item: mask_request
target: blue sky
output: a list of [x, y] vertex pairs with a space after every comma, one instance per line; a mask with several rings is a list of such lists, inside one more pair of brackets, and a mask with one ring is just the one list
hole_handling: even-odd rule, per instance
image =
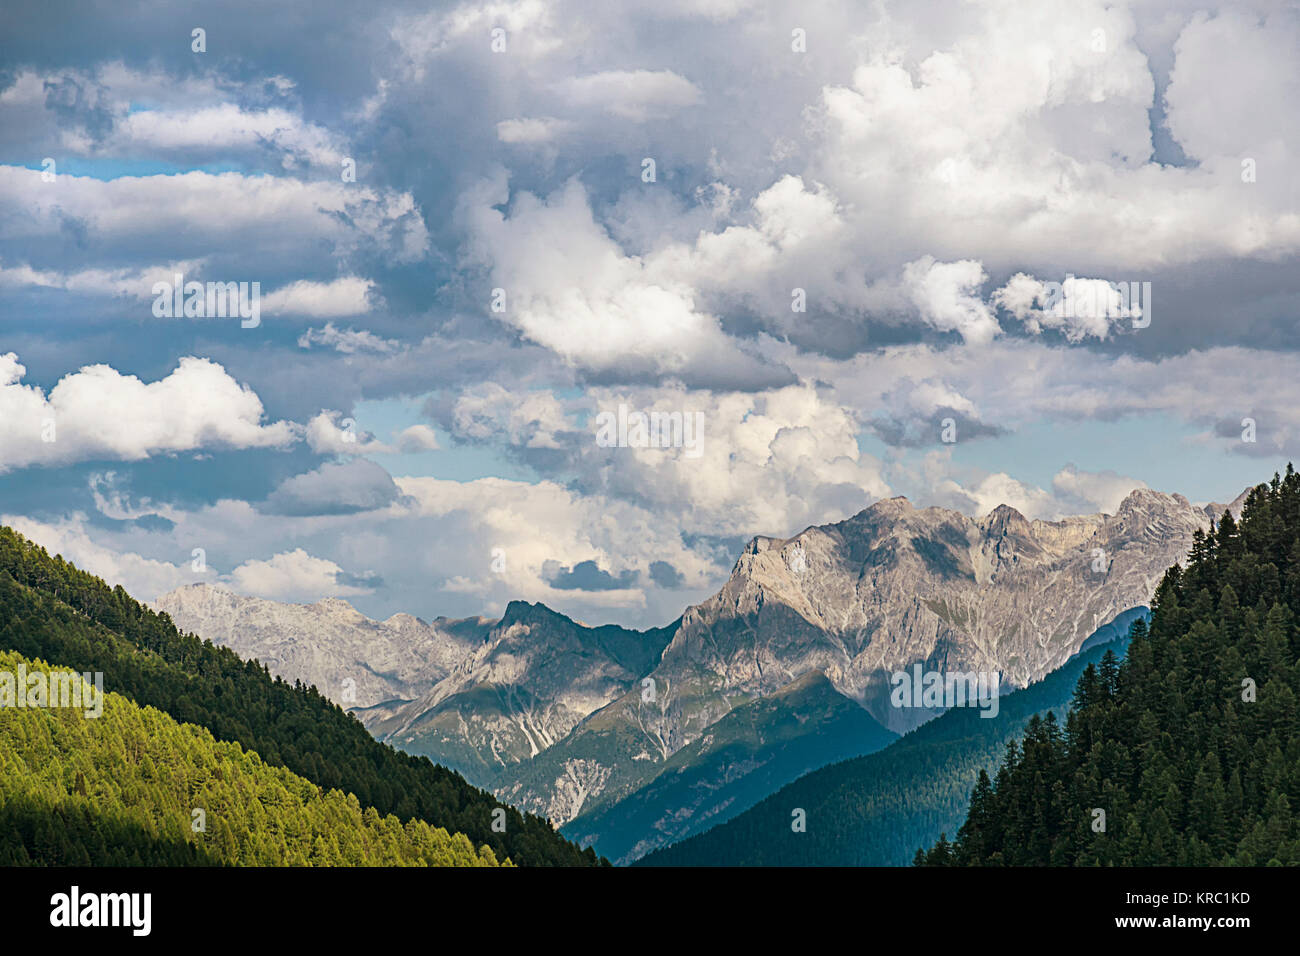
[[[1300, 14], [1278, 3], [946, 2], [790, 5], [753, 0], [505, 1], [493, 3], [255, 4], [70, 6], [67, 17], [32, 2], [6, 6], [0, 88], [0, 515], [26, 534], [145, 598], [200, 580], [288, 602], [343, 596], [371, 616], [497, 614], [509, 599], [540, 601], [588, 621], [658, 626], [720, 586], [742, 541], [841, 519], [887, 495], [980, 515], [1005, 502], [1038, 519], [1113, 510], [1136, 486], [1223, 502], [1287, 464], [1300, 437], [1300, 386], [1294, 376], [1300, 239], [1295, 170], [1300, 115], [1276, 107], [1300, 98]], [[155, 288], [180, 272], [188, 282], [257, 284], [258, 324], [223, 315], [157, 316]], [[701, 417], [699, 448], [602, 446], [594, 423], [619, 409]], [[1115, 283], [1151, 283], [1141, 311], [1124, 311]]]

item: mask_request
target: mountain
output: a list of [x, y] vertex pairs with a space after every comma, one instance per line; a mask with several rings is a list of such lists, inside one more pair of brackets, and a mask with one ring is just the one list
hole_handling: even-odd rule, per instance
[[540, 604], [511, 602], [499, 622], [484, 618], [423, 620], [401, 613], [381, 622], [364, 617], [345, 601], [330, 598], [307, 606], [239, 596], [223, 588], [197, 583], [156, 598], [153, 607], [170, 615], [180, 627], [264, 663], [274, 675], [311, 685], [357, 715], [375, 736], [410, 753], [426, 755], [480, 783], [532, 757], [566, 735], [582, 719], [624, 693], [655, 664], [671, 634], [672, 627], [640, 632], [615, 626], [589, 628]]
[[700, 738], [733, 709], [777, 692], [803, 675], [820, 671], [839, 694], [865, 708], [879, 724], [902, 733], [937, 715], [938, 708], [896, 708], [889, 703], [890, 676], [919, 662], [926, 671], [997, 673], [1004, 687], [1023, 687], [1063, 665], [1097, 629], [1127, 609], [1147, 604], [1164, 569], [1187, 554], [1195, 531], [1209, 527], [1209, 515], [1183, 497], [1139, 488], [1126, 497], [1114, 513], [1032, 522], [1005, 504], [980, 519], [939, 508], [916, 509], [902, 497], [880, 501], [844, 522], [808, 529], [791, 539], [753, 538], [718, 595], [686, 610], [658, 665], [648, 674], [652, 695], [639, 686], [583, 720], [567, 738], [492, 782], [501, 798], [563, 823], [623, 799], [653, 780], [676, 752]]
[[231, 649], [241, 657], [258, 659], [275, 676], [316, 686], [324, 695], [348, 708], [364, 708], [418, 698], [444, 677], [480, 642], [492, 623], [484, 618], [455, 621], [440, 618], [429, 624], [408, 614], [397, 614], [381, 622], [364, 617], [347, 602], [333, 597], [309, 605], [284, 603], [238, 595], [223, 587], [200, 583], [179, 588], [151, 602], [155, 610], [168, 614], [178, 627]]
[[[403, 822], [362, 807], [355, 796], [321, 787], [284, 769], [271, 766], [234, 742], [219, 742], [204, 728], [179, 723], [152, 707], [143, 708], [118, 693], [105, 693], [97, 715], [87, 715], [85, 708], [5, 706], [0, 717], [0, 866], [157, 865], [497, 866], [497, 859], [488, 847], [475, 848], [467, 838], [416, 820]], [[43, 675], [42, 684], [64, 670], [0, 651], [0, 673]]]
[[898, 737], [877, 723], [865, 710], [835, 691], [823, 673], [812, 671], [771, 695], [743, 704], [715, 723], [701, 737], [674, 753], [651, 781], [622, 800], [576, 818], [563, 828], [565, 836], [590, 846], [616, 864], [627, 864], [651, 851], [724, 822], [806, 772], [845, 759], [877, 751]]
[[1067, 720], [1030, 720], [1018, 745], [1011, 746], [995, 780], [979, 777], [954, 844], [942, 839], [916, 861], [932, 865], [1193, 866], [1300, 865], [1300, 626], [1300, 477], [1288, 466], [1286, 476], [1255, 488], [1246, 499], [1240, 522], [1226, 512], [1213, 534], [1197, 536], [1186, 567], [1171, 566], [1157, 589], [1149, 627], [1135, 627], [1128, 655], [1121, 664], [1087, 669], [1079, 679]]
[[615, 626], [587, 627], [538, 603], [510, 602], [502, 619], [490, 628], [446, 678], [414, 701], [360, 715], [375, 735], [413, 753], [426, 753], [479, 781], [531, 760], [570, 732], [584, 718], [627, 692], [657, 661], [672, 634], [672, 627], [640, 632]]
[[[871, 755], [822, 767], [786, 786], [728, 822], [645, 857], [637, 865], [660, 866], [702, 865], [707, 866], [903, 866], [911, 862], [917, 847], [933, 842], [944, 831], [952, 832], [964, 816], [970, 789], [980, 771], [995, 772], [1008, 742], [1017, 738], [1030, 715], [1065, 712], [1080, 674], [1110, 651], [1123, 653], [1128, 627], [1147, 616], [1146, 608], [1134, 608], [1098, 631], [1086, 650], [1040, 681], [1002, 697], [996, 717], [983, 717], [976, 708], [954, 708]], [[798, 808], [806, 812], [806, 832], [792, 830], [792, 812]]]
[[324, 698], [313, 688], [273, 679], [263, 664], [240, 659], [233, 651], [179, 632], [166, 614], [158, 614], [131, 598], [120, 586], [112, 588], [6, 528], [0, 528], [0, 649], [84, 671], [102, 672], [105, 688], [168, 714], [177, 721], [204, 727], [219, 741], [237, 743], [271, 766], [282, 767], [324, 789], [354, 794], [361, 805], [405, 821], [415, 819], [467, 836], [475, 846], [489, 846], [497, 860], [508, 858], [520, 865], [590, 865], [599, 862], [594, 853], [562, 839], [545, 820], [504, 806], [494, 796], [470, 786], [462, 777], [421, 757], [403, 754], [373, 739], [358, 720]]
[[[366, 674], [373, 683], [355, 682], [367, 695], [346, 704], [378, 738], [451, 766], [507, 801], [566, 826], [624, 858], [697, 832], [682, 807], [713, 823], [726, 818], [817, 764], [864, 754], [889, 738], [843, 735], [836, 728], [844, 703], [861, 709], [875, 728], [903, 734], [942, 712], [942, 708], [891, 706], [890, 676], [919, 663], [926, 671], [995, 673], [1003, 689], [1025, 686], [1064, 664], [1095, 632], [1126, 609], [1146, 604], [1165, 567], [1186, 555], [1194, 531], [1208, 527], [1217, 505], [1198, 508], [1180, 496], [1139, 489], [1109, 513], [1033, 522], [1005, 504], [979, 519], [941, 508], [915, 508], [903, 497], [881, 501], [845, 521], [807, 529], [791, 539], [752, 538], [720, 591], [665, 628], [645, 632], [584, 626], [542, 605], [513, 602], [500, 621], [370, 622], [340, 600], [294, 608], [184, 588], [159, 600], [184, 627], [272, 662], [286, 678], [318, 683], [337, 698], [341, 674]], [[813, 694], [785, 693], [811, 674], [827, 684]], [[720, 739], [744, 754], [712, 747]]]
[[1225, 511], [1231, 513], [1234, 519], [1239, 521], [1242, 516], [1245, 503], [1254, 487], [1247, 487], [1233, 501], [1227, 504], [1212, 502], [1205, 505], [1203, 509], [1209, 517], [1217, 523]]

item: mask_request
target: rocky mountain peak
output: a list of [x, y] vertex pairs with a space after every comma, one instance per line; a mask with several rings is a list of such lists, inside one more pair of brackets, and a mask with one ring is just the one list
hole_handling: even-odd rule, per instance
[[339, 597], [328, 597], [315, 602], [311, 607], [327, 614], [345, 619], [368, 620], [349, 602]]
[[[430, 627], [429, 623], [418, 617], [404, 612], [398, 612], [383, 621], [383, 625], [397, 627]], [[447, 620], [443, 618], [439, 620]]]
[[1174, 505], [1180, 508], [1192, 508], [1191, 503], [1181, 494], [1168, 494], [1144, 487], [1139, 487], [1131, 491], [1121, 502], [1117, 509], [1117, 514], [1123, 514], [1138, 511], [1166, 508]]
[[1012, 506], [1005, 504], [1001, 504], [978, 522], [987, 537], [998, 537], [1010, 535], [1028, 537], [1032, 537], [1033, 529], [1028, 519], [1020, 512]]
[[909, 499], [905, 496], [900, 495], [878, 500], [866, 510], [873, 510], [879, 513], [897, 513], [915, 510]]
[[571, 625], [575, 622], [541, 602], [533, 603], [521, 600], [512, 600], [508, 604], [497, 626], [504, 628], [517, 624], [540, 624], [544, 625], [565, 624]]
[[1224, 512], [1230, 512], [1235, 520], [1240, 520], [1245, 502], [1254, 486], [1248, 486], [1231, 502], [1227, 504], [1212, 502], [1204, 506], [1203, 510], [1217, 524]]

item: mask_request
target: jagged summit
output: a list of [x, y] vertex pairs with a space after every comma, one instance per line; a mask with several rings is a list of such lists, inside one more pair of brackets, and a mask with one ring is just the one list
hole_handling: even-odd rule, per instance
[[395, 699], [411, 699], [446, 674], [468, 651], [472, 637], [456, 626], [429, 624], [409, 614], [397, 614], [381, 622], [367, 618], [347, 601], [333, 596], [310, 604], [292, 604], [239, 595], [222, 585], [204, 582], [181, 587], [153, 601], [154, 609], [168, 614], [178, 627], [232, 648], [243, 657], [260, 659], [275, 675], [316, 685], [322, 693], [346, 707], [364, 708]]
[[1032, 536], [1033, 528], [1029, 520], [1018, 510], [1008, 504], [1001, 504], [977, 522], [989, 537], [1011, 535]]
[[1241, 518], [1246, 499], [1256, 486], [1248, 486], [1231, 502], [1227, 504], [1212, 502], [1205, 505], [1203, 509], [1209, 517], [1217, 523], [1225, 511], [1230, 512], [1236, 521]]
[[511, 600], [507, 605], [500, 622], [501, 626], [516, 623], [527, 623], [531, 621], [550, 621], [560, 617], [569, 620], [565, 615], [558, 612], [541, 602], [534, 603], [522, 600]]
[[907, 497], [902, 495], [898, 495], [887, 498], [882, 498], [864, 510], [880, 513], [890, 513], [915, 510], [915, 507]]
[[[771, 535], [754, 535], [741, 550], [741, 555], [757, 555], [774, 549], [781, 550], [808, 535], [833, 529], [850, 529], [861, 525], [885, 522], [904, 522], [903, 527], [938, 526], [947, 523], [966, 524], [972, 522], [990, 537], [1012, 535], [1049, 541], [1076, 540], [1078, 528], [1100, 524], [1112, 515], [1102, 512], [1065, 516], [1053, 520], [1029, 518], [1011, 504], [1001, 503], [984, 515], [973, 518], [961, 511], [936, 505], [918, 508], [904, 495], [880, 499], [848, 518], [825, 525], [813, 525], [787, 538]], [[1116, 508], [1115, 515], [1143, 513], [1172, 507], [1183, 510], [1193, 507], [1184, 495], [1139, 487], [1128, 493]], [[1212, 516], [1231, 506], [1238, 515], [1248, 489], [1229, 506], [1211, 504], [1200, 510]]]

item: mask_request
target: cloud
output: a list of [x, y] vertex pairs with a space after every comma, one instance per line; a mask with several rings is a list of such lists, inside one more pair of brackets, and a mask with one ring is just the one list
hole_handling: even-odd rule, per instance
[[94, 460], [141, 460], [153, 455], [213, 448], [284, 448], [298, 439], [295, 426], [283, 421], [263, 425], [263, 405], [253, 390], [238, 384], [220, 364], [193, 357], [182, 358], [174, 372], [151, 384], [102, 364], [89, 366], [61, 378], [46, 396], [40, 388], [20, 384], [27, 371], [12, 352], [0, 356], [0, 472], [33, 465], [55, 465]]
[[658, 594], [640, 574], [653, 561], [670, 561], [680, 572], [685, 596], [702, 595], [734, 555], [714, 554], [707, 545], [686, 546], [678, 525], [658, 519], [655, 512], [616, 498], [578, 493], [550, 480], [532, 484], [492, 478], [455, 482], [431, 478], [399, 477], [396, 484], [415, 503], [402, 509], [402, 521], [415, 529], [434, 519], [443, 530], [438, 536], [476, 543], [456, 555], [422, 549], [414, 572], [430, 574], [429, 566], [438, 566], [445, 591], [499, 607], [512, 598], [544, 602], [571, 613], [608, 615], [612, 609], [624, 609], [640, 621], [667, 620], [679, 613], [683, 594]]
[[1270, 165], [1267, 160], [1294, 159], [1294, 151], [1300, 144], [1300, 120], [1293, 109], [1278, 109], [1278, 104], [1294, 103], [1300, 94], [1300, 67], [1293, 53], [1300, 42], [1300, 21], [1294, 9], [1265, 8], [1258, 13], [1244, 9], [1223, 9], [1212, 14], [1198, 10], [1180, 31], [1175, 46], [1176, 57], [1165, 96], [1170, 130], [1188, 155], [1201, 160], [1227, 159], [1231, 170], [1239, 159], [1253, 156]]
[[1020, 481], [1005, 473], [987, 474], [976, 483], [964, 486], [955, 479], [949, 478], [942, 481], [933, 492], [935, 497], [942, 505], [976, 516], [984, 516], [1001, 504], [1009, 505], [1030, 519], [1039, 518], [1050, 519], [1059, 516], [1058, 505], [1048, 492]]
[[260, 507], [269, 513], [300, 516], [313, 515], [344, 514], [375, 510], [391, 504], [400, 496], [396, 485], [383, 467], [364, 459], [353, 459], [340, 463], [326, 462], [315, 470], [290, 477], [281, 483]]
[[344, 154], [335, 137], [323, 128], [303, 121], [301, 117], [284, 109], [247, 110], [234, 103], [226, 103], [189, 109], [154, 109], [131, 112], [118, 121], [112, 138], [100, 148], [119, 154], [137, 152], [152, 154], [175, 152], [200, 153], [273, 150], [282, 153], [282, 164], [287, 167], [303, 164], [339, 168]]
[[[880, 436], [904, 445], [925, 444], [925, 433], [904, 430], [907, 425], [927, 425], [943, 403], [973, 418], [983, 434], [1002, 434], [1036, 422], [1072, 425], [1087, 421], [1112, 422], [1125, 418], [1164, 415], [1204, 430], [1203, 440], [1216, 442], [1227, 453], [1269, 458], [1288, 457], [1300, 443], [1300, 386], [1288, 372], [1294, 360], [1288, 353], [1237, 347], [1220, 347], [1146, 358], [1127, 352], [1115, 355], [1088, 349], [1064, 349], [1033, 340], [1000, 339], [983, 348], [937, 348], [925, 345], [894, 346], [841, 361], [797, 353], [787, 347], [778, 348], [776, 358], [790, 365], [802, 378], [827, 383], [827, 399], [845, 407], [871, 409], [886, 426], [875, 429]], [[1242, 441], [1243, 417], [1256, 419], [1255, 442]], [[966, 439], [959, 420], [958, 442]]]
[[262, 298], [261, 307], [267, 314], [290, 314], [324, 318], [355, 315], [368, 312], [372, 309], [371, 299], [374, 282], [352, 275], [324, 283], [300, 280], [266, 294]]
[[[79, 295], [125, 297], [142, 301], [154, 299], [152, 289], [155, 282], [173, 282], [176, 274], [192, 275], [202, 270], [203, 260], [196, 259], [153, 266], [103, 269], [93, 268], [67, 272], [56, 270], [38, 270], [25, 263], [7, 267], [0, 264], [0, 286], [56, 289]], [[142, 309], [139, 314], [152, 314], [148, 310]]]
[[[818, 148], [817, 174], [843, 201], [872, 211], [871, 221], [890, 226], [874, 237], [862, 229], [863, 254], [920, 248], [942, 261], [960, 255], [1000, 270], [1034, 265], [1104, 274], [1192, 262], [1223, 254], [1274, 258], [1300, 246], [1300, 223], [1279, 204], [1244, 203], [1239, 168], [1242, 150], [1268, 128], [1270, 94], [1286, 94], [1294, 83], [1293, 65], [1251, 84], [1249, 59], [1256, 54], [1281, 63], [1276, 53], [1294, 33], [1294, 16], [1276, 13], [1268, 25], [1246, 29], [1244, 14], [1230, 26], [1210, 28], [1203, 18], [1191, 18], [1175, 48], [1168, 99], [1170, 129], [1201, 161], [1197, 168], [1153, 164], [1149, 109], [1154, 99], [1154, 81], [1131, 10], [1092, 1], [984, 6], [941, 45], [909, 49], [908, 24], [882, 24], [865, 37], [851, 84], [827, 84], [820, 105], [826, 133]], [[1199, 133], [1218, 126], [1235, 89], [1253, 105], [1222, 134]], [[1268, 140], [1294, 157], [1293, 124], [1284, 122]], [[1221, 71], [1226, 75], [1219, 99], [1208, 92]], [[1105, 242], [1080, 242], [1080, 236], [1106, 236]]]
[[702, 93], [694, 84], [672, 71], [616, 70], [575, 77], [562, 81], [558, 90], [559, 95], [578, 110], [603, 110], [624, 118], [640, 121], [667, 117], [700, 101]]
[[573, 128], [574, 124], [568, 121], [545, 117], [526, 117], [500, 121], [497, 125], [497, 135], [502, 143], [534, 145], [552, 142]]
[[[397, 261], [412, 261], [425, 255], [428, 234], [411, 195], [352, 183], [324, 181], [304, 182], [276, 177], [194, 171], [169, 175], [124, 176], [108, 180], [60, 173], [54, 182], [42, 182], [40, 170], [0, 165], [0, 223], [9, 241], [22, 240], [28, 253], [54, 259], [72, 221], [84, 236], [83, 253], [109, 259], [127, 254], [156, 260], [221, 257], [237, 264], [239, 274], [210, 277], [224, 281], [251, 281], [266, 276], [268, 268], [303, 267], [323, 248], [340, 260], [363, 245], [383, 249]], [[356, 301], [356, 285], [340, 287]]]
[[399, 432], [397, 436], [398, 450], [405, 454], [439, 450], [441, 446], [433, 429], [424, 425], [412, 425]]
[[562, 448], [561, 437], [576, 428], [563, 404], [550, 391], [539, 390], [521, 394], [510, 391], [498, 383], [486, 383], [463, 390], [456, 398], [451, 415], [451, 427], [454, 435], [471, 440], [501, 439], [511, 445], [529, 448]]
[[984, 345], [1001, 333], [997, 320], [979, 295], [980, 286], [987, 278], [980, 263], [969, 260], [941, 263], [928, 256], [905, 266], [904, 281], [923, 320], [940, 331], [956, 331], [969, 344]]
[[1066, 276], [1063, 282], [1043, 282], [1023, 273], [1016, 273], [1004, 286], [993, 293], [991, 300], [1021, 321], [1029, 332], [1036, 335], [1047, 329], [1061, 330], [1069, 342], [1078, 343], [1090, 337], [1105, 341], [1116, 328], [1151, 318], [1151, 302], [1146, 300], [1138, 283], [1113, 283], [1107, 280]]
[[267, 560], [248, 560], [235, 569], [230, 576], [231, 584], [239, 593], [283, 601], [289, 600], [312, 601], [328, 596], [343, 597], [368, 593], [374, 588], [348, 583], [348, 575], [334, 562], [312, 556], [299, 547], [291, 551], [277, 553]]
[[1086, 472], [1069, 463], [1054, 476], [1049, 490], [1019, 480], [1004, 472], [980, 474], [961, 480], [946, 469], [934, 472], [935, 484], [923, 494], [930, 500], [973, 516], [984, 516], [1001, 504], [1009, 505], [1030, 519], [1056, 520], [1073, 515], [1103, 513], [1114, 514], [1125, 497], [1135, 489], [1148, 487], [1144, 482], [1109, 471]]
[[319, 454], [356, 455], [391, 452], [391, 447], [377, 440], [371, 432], [357, 430], [355, 419], [343, 416], [339, 411], [323, 410], [309, 421], [305, 429], [305, 439], [311, 450]]
[[492, 315], [574, 364], [596, 371], [649, 372], [689, 378], [733, 378], [756, 374], [761, 364], [743, 352], [721, 330], [717, 317], [697, 309], [690, 285], [655, 269], [636, 255], [627, 255], [593, 217], [583, 185], [574, 180], [544, 201], [526, 192], [516, 195], [508, 218], [494, 207], [504, 200], [495, 186], [485, 183], [463, 208], [478, 264], [489, 267], [492, 283], [483, 291], [486, 303], [491, 287], [504, 290], [505, 310]]
[[659, 587], [672, 590], [679, 588], [684, 584], [684, 578], [670, 563], [662, 561], [652, 561], [649, 567], [649, 574], [651, 578]]
[[[565, 405], [547, 393], [514, 394], [499, 384], [471, 391], [465, 402], [457, 401], [447, 424], [451, 431], [499, 446], [551, 477], [571, 481], [583, 494], [622, 499], [660, 514], [672, 514], [675, 525], [702, 534], [793, 533], [812, 523], [843, 518], [890, 492], [879, 461], [860, 450], [857, 437], [863, 425], [849, 408], [825, 399], [811, 386], [794, 386], [757, 392], [708, 392], [681, 388], [589, 388], [585, 397]], [[685, 429], [676, 447], [601, 447], [596, 438], [601, 412], [617, 417], [620, 405], [631, 411], [692, 418], [691, 447]]]
[[115, 59], [104, 63], [46, 69], [21, 68], [0, 96], [0, 121], [17, 136], [43, 140], [47, 149], [56, 144], [58, 153], [95, 157], [201, 158], [238, 156], [247, 161], [267, 160], [273, 168], [293, 169], [310, 166], [339, 168], [343, 151], [338, 135], [323, 126], [305, 120], [293, 96], [296, 84], [282, 76], [247, 78], [241, 82], [213, 71], [183, 76], [170, 75], [160, 69], [140, 70]]
[[1146, 483], [1137, 479], [1120, 475], [1113, 471], [1091, 472], [1080, 471], [1074, 464], [1069, 464], [1054, 476], [1052, 485], [1054, 493], [1066, 502], [1065, 507], [1069, 509], [1071, 501], [1083, 502], [1086, 507], [1079, 509], [1114, 514], [1125, 497], [1135, 489], [1148, 487]]
[[600, 568], [594, 560], [580, 562], [570, 569], [555, 561], [544, 562], [542, 574], [551, 586], [561, 590], [601, 591], [627, 589], [636, 586], [639, 578], [638, 571], [626, 570], [615, 576]]
[[330, 322], [321, 328], [310, 328], [298, 338], [297, 343], [300, 348], [308, 349], [315, 345], [323, 346], [347, 355], [368, 352], [380, 354], [390, 354], [399, 350], [400, 344], [394, 340], [382, 338], [369, 331], [350, 329], [338, 329]]

